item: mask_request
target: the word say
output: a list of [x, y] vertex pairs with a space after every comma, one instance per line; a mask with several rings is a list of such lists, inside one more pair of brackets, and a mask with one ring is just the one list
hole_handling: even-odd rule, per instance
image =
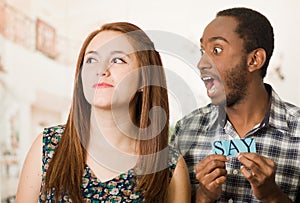
[[212, 147], [213, 153], [217, 154], [221, 154], [227, 156], [232, 157], [236, 156], [237, 153], [242, 152], [251, 152], [255, 153], [256, 151], [256, 146], [254, 138], [243, 138], [245, 139], [240, 139], [222, 140], [218, 140], [213, 142]]

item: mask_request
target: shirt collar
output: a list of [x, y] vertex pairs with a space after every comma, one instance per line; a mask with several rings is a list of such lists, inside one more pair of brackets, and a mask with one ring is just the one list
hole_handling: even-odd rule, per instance
[[[285, 108], [283, 108], [284, 103], [273, 89], [271, 85], [265, 83], [265, 87], [270, 97], [268, 108], [268, 109], [263, 119], [258, 128], [261, 128], [269, 125], [274, 127], [280, 129], [287, 131], [288, 129], [288, 125], [286, 121], [286, 112]], [[223, 107], [219, 107], [219, 117], [218, 122], [220, 126], [225, 127], [227, 120], [227, 116]]]
[[266, 84], [265, 83], [266, 88], [269, 88], [271, 93], [270, 102], [270, 109], [268, 112], [268, 113], [265, 118], [268, 118], [268, 124], [271, 126], [275, 127], [275, 128], [287, 131], [289, 130], [287, 120], [286, 114], [287, 116], [287, 111], [285, 107], [285, 104], [280, 98], [270, 85]]
[[259, 126], [259, 128], [266, 126], [269, 124], [270, 113], [271, 113], [272, 102], [274, 99], [272, 97], [273, 93], [272, 95], [272, 91], [273, 91], [271, 86], [267, 84], [265, 84], [266, 91], [268, 92], [270, 98], [269, 101], [268, 108], [263, 120], [262, 121]]

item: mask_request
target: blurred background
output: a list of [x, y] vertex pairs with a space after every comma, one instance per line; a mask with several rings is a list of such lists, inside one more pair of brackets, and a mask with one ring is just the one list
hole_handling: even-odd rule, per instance
[[[114, 0], [107, 1], [101, 0], [0, 0], [0, 196], [1, 202], [13, 202], [22, 165], [26, 154], [36, 136], [41, 133], [44, 127], [65, 123], [70, 106], [76, 60], [82, 43], [89, 33], [105, 23], [116, 21], [127, 21], [135, 24], [145, 30], [156, 30], [172, 33], [188, 40], [189, 44], [199, 47], [199, 40], [206, 25], [214, 18], [217, 11], [234, 6], [243, 6], [252, 8], [261, 12], [271, 21], [275, 32], [275, 49], [265, 81], [271, 84], [283, 99], [300, 106], [300, 98], [299, 89], [300, 62], [298, 58], [300, 43], [300, 1], [296, 0], [264, 0], [212, 0], [208, 1], [200, 0], [192, 0], [178, 1], [166, 0], [162, 1], [156, 0], [147, 1], [135, 0], [120, 1]], [[189, 63], [175, 54], [162, 50], [162, 58], [167, 73], [168, 85], [170, 89], [171, 119], [171, 127], [173, 128], [176, 121], [194, 108], [207, 104], [209, 100], [194, 63]], [[200, 58], [199, 51], [192, 48], [179, 45], [179, 48]]]

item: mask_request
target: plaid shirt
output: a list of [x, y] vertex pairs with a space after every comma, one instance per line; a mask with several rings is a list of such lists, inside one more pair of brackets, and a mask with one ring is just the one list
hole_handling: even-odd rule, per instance
[[[271, 95], [269, 109], [265, 117], [261, 123], [253, 128], [246, 136], [255, 139], [257, 153], [270, 158], [276, 163], [276, 182], [283, 192], [289, 196], [293, 201], [300, 202], [300, 108], [288, 103], [282, 101], [274, 91], [271, 86], [266, 84], [267, 89]], [[228, 120], [227, 122], [226, 115], [222, 109], [214, 105], [210, 104], [194, 111], [177, 122], [174, 133], [171, 138], [170, 145], [174, 146], [183, 155], [188, 166], [191, 182], [193, 195], [199, 183], [195, 177], [195, 166], [200, 160], [204, 159], [207, 155], [212, 154], [212, 142], [216, 140], [225, 139], [237, 139], [239, 136]], [[245, 179], [240, 171], [241, 163], [234, 157], [226, 164], [227, 174], [227, 180], [222, 186], [222, 193], [221, 198], [216, 202], [261, 202], [254, 197], [249, 182]]]

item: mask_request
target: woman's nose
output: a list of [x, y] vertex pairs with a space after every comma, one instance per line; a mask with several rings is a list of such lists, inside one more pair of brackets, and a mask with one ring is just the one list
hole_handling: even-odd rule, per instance
[[100, 65], [100, 66], [96, 74], [98, 75], [96, 76], [102, 76], [102, 77], [106, 76], [106, 77], [110, 75], [110, 71], [109, 68], [111, 67], [105, 64], [104, 64]]
[[106, 77], [110, 75], [110, 73], [109, 68], [107, 68], [102, 72], [102, 76], [106, 76]]

